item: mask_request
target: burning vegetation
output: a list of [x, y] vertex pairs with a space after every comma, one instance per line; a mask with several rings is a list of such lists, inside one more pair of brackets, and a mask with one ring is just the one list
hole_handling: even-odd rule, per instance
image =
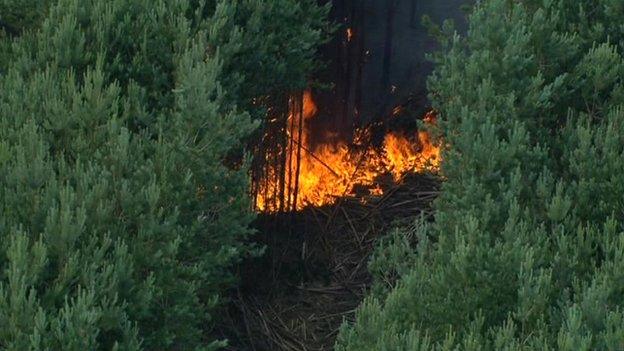
[[[394, 183], [400, 183], [406, 174], [425, 171], [434, 171], [438, 168], [440, 160], [440, 149], [424, 129], [412, 133], [402, 132], [386, 132], [380, 146], [374, 146], [371, 141], [372, 127], [355, 130], [352, 143], [337, 141], [330, 137], [323, 143], [313, 143], [311, 123], [318, 114], [318, 109], [311, 92], [307, 90], [300, 98], [290, 100], [290, 108], [285, 129], [286, 137], [281, 147], [265, 154], [266, 168], [262, 177], [256, 181], [256, 208], [262, 212], [275, 212], [300, 210], [308, 206], [321, 206], [334, 204], [338, 198], [357, 195], [383, 195], [384, 191], [380, 184], [380, 178], [391, 177]], [[425, 124], [435, 124], [435, 113], [428, 112], [424, 119]], [[394, 114], [400, 113], [401, 109], [395, 109]], [[267, 133], [264, 138], [272, 137]]]

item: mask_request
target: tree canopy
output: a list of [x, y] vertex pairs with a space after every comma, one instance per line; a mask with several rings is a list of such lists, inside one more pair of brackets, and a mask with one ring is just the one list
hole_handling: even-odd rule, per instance
[[[275, 96], [300, 87], [314, 67], [314, 53], [323, 36], [326, 9], [308, 0], [253, 1], [77, 0], [32, 1], [0, 0], [0, 49], [0, 275], [0, 350], [212, 350], [225, 343], [210, 336], [224, 292], [236, 281], [229, 267], [259, 250], [247, 241], [253, 216], [249, 195], [248, 157], [244, 150], [245, 141], [261, 121], [261, 109], [251, 109], [251, 99], [261, 91]], [[287, 75], [280, 86], [272, 86], [276, 76]]]
[[[476, 3], [469, 16], [469, 32], [459, 37], [448, 23], [437, 31], [443, 50], [433, 56], [437, 66], [429, 81], [430, 96], [440, 115], [439, 132], [446, 146], [441, 173], [445, 180], [436, 207], [435, 223], [417, 225], [393, 237], [378, 252], [372, 263], [376, 272], [397, 272], [401, 277], [396, 284], [378, 290], [360, 307], [355, 324], [343, 326], [336, 350], [620, 350], [624, 348], [624, 240], [623, 231], [624, 155], [624, 62], [622, 54], [624, 47], [624, 4], [620, 1], [535, 0], [529, 1], [487, 0]], [[405, 237], [418, 237], [412, 245]]]

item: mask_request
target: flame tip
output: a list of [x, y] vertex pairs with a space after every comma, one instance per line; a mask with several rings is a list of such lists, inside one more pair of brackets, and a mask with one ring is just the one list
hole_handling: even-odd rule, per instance
[[[355, 195], [356, 187], [364, 187], [370, 196], [380, 196], [385, 193], [378, 181], [379, 177], [384, 174], [392, 175], [394, 182], [400, 183], [406, 174], [439, 168], [440, 159], [440, 148], [432, 143], [427, 131], [419, 131], [409, 137], [404, 131], [386, 133], [381, 148], [365, 147], [369, 142], [371, 132], [370, 128], [357, 129], [354, 134], [353, 145], [359, 147], [355, 149], [344, 142], [329, 142], [313, 147], [309, 141], [310, 132], [308, 121], [316, 116], [319, 111], [309, 88], [303, 92], [300, 104], [291, 104], [300, 108], [302, 118], [295, 118], [297, 114], [293, 108], [289, 114], [287, 130], [292, 132], [287, 134], [291, 140], [285, 150], [277, 151], [280, 156], [286, 154], [284, 179], [281, 184], [278, 176], [279, 170], [270, 166], [261, 182], [257, 196], [257, 209], [263, 212], [276, 212], [290, 209], [300, 210], [308, 206], [320, 206], [333, 204], [338, 197]], [[435, 111], [430, 111], [423, 117], [424, 123], [435, 124]], [[392, 113], [400, 113], [404, 107], [397, 106]], [[326, 136], [328, 140], [335, 140], [329, 131]], [[280, 193], [283, 201], [274, 197]]]

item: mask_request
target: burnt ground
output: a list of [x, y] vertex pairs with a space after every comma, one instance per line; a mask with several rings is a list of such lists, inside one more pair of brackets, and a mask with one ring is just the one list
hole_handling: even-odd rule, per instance
[[408, 176], [400, 185], [388, 184], [382, 196], [354, 196], [341, 198], [334, 205], [307, 209], [294, 213], [270, 215], [260, 215], [256, 222], [258, 230], [256, 240], [265, 245], [267, 250], [264, 256], [244, 262], [240, 267], [241, 283], [238, 289], [231, 292], [230, 303], [222, 315], [223, 321], [217, 328], [218, 337], [230, 340], [226, 350], [234, 351], [251, 350], [262, 351], [266, 350], [311, 351], [332, 350], [337, 334], [342, 323], [353, 319], [355, 310], [366, 294], [372, 280], [367, 269], [368, 260], [377, 239], [385, 234], [389, 228], [420, 215], [431, 216], [431, 202], [438, 195], [439, 182], [434, 176], [417, 174]]

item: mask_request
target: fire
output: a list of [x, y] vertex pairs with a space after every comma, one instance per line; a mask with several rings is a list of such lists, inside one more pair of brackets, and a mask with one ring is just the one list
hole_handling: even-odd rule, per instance
[[[352, 145], [342, 142], [312, 146], [310, 140], [308, 124], [319, 112], [310, 90], [303, 93], [299, 114], [292, 109], [287, 122], [288, 140], [285, 157], [286, 173], [279, 182], [276, 169], [269, 168], [265, 178], [261, 180], [256, 202], [258, 210], [266, 212], [276, 212], [282, 210], [300, 210], [308, 206], [320, 206], [334, 203], [338, 198], [355, 194], [363, 189], [370, 195], [383, 195], [383, 190], [379, 183], [380, 176], [391, 175], [394, 182], [399, 183], [407, 173], [438, 169], [440, 159], [440, 148], [433, 143], [428, 133], [422, 130], [413, 135], [397, 132], [387, 133], [380, 148], [371, 147], [367, 141], [370, 140], [370, 129], [357, 130]], [[425, 123], [435, 124], [435, 115], [430, 112], [424, 119]], [[275, 194], [280, 194], [283, 200], [275, 199]]]
[[354, 36], [353, 29], [351, 28], [347, 28], [346, 31], [346, 35], [348, 43], [349, 41], [350, 43], [353, 38], [353, 34]]
[[[318, 111], [318, 107], [314, 101], [311, 92], [308, 90], [306, 90], [303, 95], [303, 116], [304, 120], [310, 119], [316, 115]], [[292, 111], [289, 116], [289, 120], [293, 123], [294, 117]]]
[[403, 106], [399, 105], [400, 106], [396, 106], [393, 110], [392, 114], [394, 115], [392, 116], [397, 116], [402, 113], [404, 109]]

